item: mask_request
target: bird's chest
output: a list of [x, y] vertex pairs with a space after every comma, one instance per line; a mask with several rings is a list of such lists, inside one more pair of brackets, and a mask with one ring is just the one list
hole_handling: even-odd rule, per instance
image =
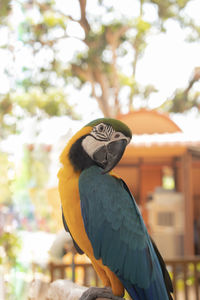
[[63, 211], [64, 215], [66, 221], [71, 234], [81, 249], [88, 255], [93, 252], [91, 245], [86, 233], [81, 212], [81, 205], [80, 200], [78, 183], [79, 183], [79, 174], [71, 174], [71, 176], [66, 176], [68, 175], [64, 169], [59, 175], [59, 189], [62, 206]]

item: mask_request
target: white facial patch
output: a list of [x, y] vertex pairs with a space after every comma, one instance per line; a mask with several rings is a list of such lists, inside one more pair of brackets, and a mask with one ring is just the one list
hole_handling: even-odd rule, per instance
[[86, 153], [93, 159], [93, 154], [100, 148], [112, 142], [120, 140], [126, 140], [128, 145], [129, 141], [130, 143], [130, 138], [124, 135], [123, 133], [115, 131], [112, 126], [108, 124], [101, 123], [95, 126], [94, 126], [90, 134], [91, 135], [86, 136], [82, 142], [82, 146]]
[[130, 138], [125, 136], [125, 135], [120, 132], [117, 132], [113, 131], [109, 138], [102, 140], [97, 139], [95, 138], [95, 134], [93, 133], [85, 138], [82, 142], [82, 144], [83, 148], [88, 155], [93, 159], [93, 155], [96, 150], [105, 145], [105, 146], [111, 142], [124, 139], [125, 140], [127, 141], [127, 145], [130, 141]]
[[105, 144], [104, 142], [97, 140], [95, 138], [91, 136], [87, 136], [82, 142], [82, 144], [83, 148], [88, 155], [92, 158], [93, 158], [93, 155], [96, 150]]

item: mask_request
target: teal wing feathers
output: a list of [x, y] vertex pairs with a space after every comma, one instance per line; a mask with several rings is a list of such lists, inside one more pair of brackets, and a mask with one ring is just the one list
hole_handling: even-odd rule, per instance
[[[81, 173], [79, 181], [79, 188], [81, 203], [82, 214], [86, 231], [93, 248], [95, 259], [101, 258], [104, 264], [108, 266], [117, 276], [134, 284], [141, 288], [147, 288], [157, 275], [158, 270], [155, 271], [154, 265], [160, 268], [150, 239], [138, 208], [133, 198], [124, 186], [123, 181], [107, 174], [103, 175], [100, 167], [93, 166]], [[162, 274], [161, 270], [158, 271]]]

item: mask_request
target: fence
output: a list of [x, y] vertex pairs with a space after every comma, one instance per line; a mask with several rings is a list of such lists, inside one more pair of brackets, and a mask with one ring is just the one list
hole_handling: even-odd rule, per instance
[[[174, 290], [174, 300], [200, 300], [200, 290], [199, 292], [200, 284], [200, 256], [190, 257], [178, 258], [167, 260], [165, 262], [169, 271], [170, 275], [172, 279]], [[59, 278], [63, 279], [70, 276], [73, 281], [77, 282], [78, 278], [77, 277], [78, 270], [82, 270], [82, 281], [78, 282], [86, 286], [100, 286], [101, 282], [93, 268], [90, 263], [77, 263], [75, 264], [73, 259], [72, 264], [60, 264], [50, 263], [49, 266], [51, 282]], [[66, 275], [70, 273], [70, 275]]]
[[200, 300], [200, 290], [199, 292], [200, 284], [200, 256], [195, 256], [193, 257], [185, 257], [172, 259], [170, 260], [166, 260], [166, 264], [170, 272], [173, 284], [174, 292], [174, 300]]
[[[96, 272], [94, 270], [91, 264], [91, 263], [61, 264], [50, 263], [49, 265], [50, 277], [51, 282], [57, 279], [63, 279], [68, 278], [72, 280], [74, 282], [76, 282], [88, 287], [93, 286], [101, 286], [101, 281], [98, 276]], [[81, 269], [83, 271], [81, 275], [76, 272]], [[67, 271], [69, 270], [72, 272], [67, 273]]]

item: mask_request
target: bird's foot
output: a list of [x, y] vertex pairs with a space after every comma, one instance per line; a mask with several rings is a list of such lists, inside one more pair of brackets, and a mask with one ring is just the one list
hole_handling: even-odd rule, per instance
[[91, 287], [85, 291], [82, 295], [79, 300], [93, 300], [99, 298], [106, 298], [114, 300], [121, 300], [124, 299], [118, 296], [115, 296], [112, 292], [111, 288], [109, 287], [100, 288], [98, 287]]

